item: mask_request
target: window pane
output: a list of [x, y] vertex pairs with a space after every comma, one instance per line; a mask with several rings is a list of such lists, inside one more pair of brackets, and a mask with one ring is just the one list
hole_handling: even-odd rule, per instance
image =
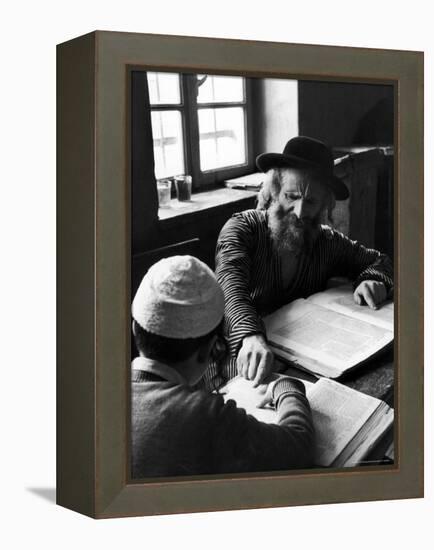
[[150, 102], [152, 105], [165, 104], [180, 104], [181, 100], [180, 89], [179, 75], [175, 73], [162, 73], [148, 72], [147, 75], [149, 90]]
[[200, 162], [202, 171], [238, 165], [246, 163], [246, 155], [244, 125], [244, 109], [241, 107], [233, 107], [229, 108], [207, 109], [199, 109], [198, 113], [199, 121], [200, 147]]
[[183, 135], [182, 128], [182, 120], [180, 111], [152, 111], [151, 114], [153, 138], [155, 167], [155, 177], [158, 179], [184, 173]]
[[[244, 101], [244, 79], [241, 77], [217, 76], [212, 76], [208, 75], [205, 81], [199, 86], [198, 97], [198, 103], [229, 102]], [[206, 75], [197, 75], [199, 81]]]

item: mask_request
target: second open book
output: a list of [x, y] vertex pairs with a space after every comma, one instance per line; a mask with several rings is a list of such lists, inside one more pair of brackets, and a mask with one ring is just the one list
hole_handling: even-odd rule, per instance
[[393, 302], [387, 302], [375, 311], [366, 306], [359, 306], [354, 301], [351, 285], [345, 285], [315, 294], [306, 299], [300, 299], [290, 303], [264, 318], [269, 343], [276, 355], [289, 360], [306, 370], [330, 378], [338, 378], [344, 373], [366, 361], [393, 342], [393, 323], [394, 311]]
[[[384, 402], [326, 378], [321, 378], [315, 383], [303, 381], [306, 387], [306, 394], [310, 404], [316, 436], [315, 465], [319, 467], [347, 467], [359, 465], [375, 455], [375, 450], [385, 442], [389, 445], [393, 434], [394, 411]], [[226, 401], [232, 399], [247, 412], [262, 422], [273, 423], [277, 422], [277, 414], [273, 408], [257, 408], [263, 396], [252, 382], [238, 376], [233, 379], [221, 390]]]

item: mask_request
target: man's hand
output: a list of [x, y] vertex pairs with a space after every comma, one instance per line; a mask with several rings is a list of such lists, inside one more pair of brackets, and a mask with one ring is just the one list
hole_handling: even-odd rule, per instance
[[260, 334], [254, 334], [244, 338], [237, 357], [237, 367], [238, 373], [247, 379], [254, 381], [254, 387], [259, 384], [271, 373], [272, 369], [274, 356], [265, 340], [264, 336]]
[[376, 281], [371, 280], [367, 280], [360, 283], [356, 289], [354, 293], [354, 301], [359, 305], [368, 305], [372, 309], [377, 309], [379, 305], [385, 301], [387, 297], [387, 291], [384, 283]]

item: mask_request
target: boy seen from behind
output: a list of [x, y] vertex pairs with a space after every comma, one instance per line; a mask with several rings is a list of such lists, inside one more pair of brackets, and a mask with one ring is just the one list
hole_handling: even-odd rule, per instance
[[207, 369], [224, 313], [224, 300], [223, 293], [212, 271], [202, 262], [191, 256], [175, 256], [161, 261], [152, 266], [141, 282], [132, 304], [133, 330], [139, 355], [132, 363], [132, 435], [131, 440], [132, 478], [202, 475], [306, 468], [312, 466], [314, 437], [311, 413], [303, 385], [299, 380], [280, 376], [267, 385], [267, 396], [277, 410], [277, 424], [265, 424], [248, 415], [232, 401], [225, 403], [221, 395], [208, 393], [195, 387]]

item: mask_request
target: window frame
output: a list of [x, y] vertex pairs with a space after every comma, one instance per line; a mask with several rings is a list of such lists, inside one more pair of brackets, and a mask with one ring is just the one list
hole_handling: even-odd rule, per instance
[[[255, 168], [254, 156], [252, 102], [253, 104], [252, 82], [250, 78], [242, 76], [244, 92], [244, 99], [240, 101], [228, 102], [216, 102], [198, 103], [196, 91], [197, 83], [197, 75], [206, 73], [179, 73], [180, 97], [180, 103], [160, 104], [149, 104], [150, 111], [177, 111], [181, 112], [184, 161], [184, 172], [192, 176], [192, 193], [210, 190], [214, 188], [221, 187], [226, 179], [235, 178], [253, 172]], [[200, 167], [200, 147], [198, 114], [200, 109], [211, 108], [227, 108], [230, 107], [242, 107], [244, 111], [244, 137], [246, 156], [246, 162], [233, 166], [218, 168], [202, 171]], [[147, 72], [174, 72], [172, 71], [152, 70]], [[210, 74], [210, 76], [230, 76], [221, 74]], [[174, 176], [168, 176], [169, 180]]]

